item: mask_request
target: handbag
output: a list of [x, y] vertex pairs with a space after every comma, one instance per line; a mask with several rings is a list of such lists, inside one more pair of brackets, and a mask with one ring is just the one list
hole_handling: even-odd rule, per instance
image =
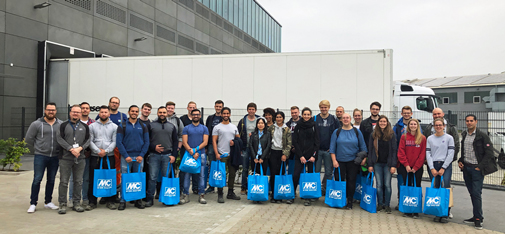
[[[263, 175], [263, 168], [260, 164], [260, 175], [256, 175], [255, 170], [254, 171], [253, 175], [249, 175], [248, 178], [248, 189], [247, 198], [248, 200], [257, 201], [267, 201], [268, 199], [269, 184], [268, 183], [268, 177]], [[256, 170], [256, 165], [255, 168]]]
[[304, 165], [303, 169], [303, 173], [300, 174], [299, 187], [300, 185], [300, 198], [305, 199], [315, 199], [321, 197], [321, 186], [320, 173], [316, 173], [315, 170], [315, 166], [313, 163], [313, 173], [307, 173], [306, 170], [306, 165]]
[[[333, 179], [332, 180], [328, 179], [326, 184], [326, 188], [325, 203], [331, 207], [336, 207], [341, 208], [345, 206], [347, 201], [346, 196], [346, 181], [342, 181], [340, 171], [340, 166], [338, 169], [339, 177], [339, 181], [337, 181]], [[336, 169], [337, 168], [334, 168], [334, 174]]]
[[[162, 183], [160, 191], [159, 202], [161, 202], [166, 205], [177, 205], [180, 201], [180, 185], [179, 178], [175, 178], [173, 164], [169, 163], [167, 172], [166, 177], [162, 177]], [[169, 178], [169, 172], [171, 172], [171, 178]]]
[[360, 174], [356, 182], [355, 192], [353, 196], [353, 199], [357, 200], [361, 200], [362, 194], [362, 188], [363, 186], [366, 182], [367, 177]]
[[[187, 151], [186, 151], [182, 159], [179, 169], [184, 172], [192, 174], [199, 174], [201, 169], [201, 160], [195, 160], [193, 156]], [[198, 147], [193, 149], [193, 152], [197, 153], [196, 152], [200, 153], [200, 151]]]
[[416, 181], [414, 178], [414, 186], [408, 186], [408, 173], [407, 176], [407, 180], [406, 178], [405, 184], [400, 186], [400, 194], [399, 211], [403, 213], [422, 213], [422, 199], [423, 195], [422, 192], [422, 188], [416, 186]]
[[212, 187], [222, 188], [226, 186], [226, 172], [225, 163], [223, 163], [218, 160], [211, 162], [211, 170], [209, 176], [209, 185]]
[[[94, 169], [93, 188], [93, 196], [98, 197], [109, 197], [113, 196], [117, 194], [116, 181], [116, 168], [111, 169], [110, 164], [109, 158], [105, 155], [108, 167], [107, 169]], [[100, 160], [100, 168], [103, 163], [103, 156]]]
[[[146, 197], [145, 187], [146, 181], [146, 173], [141, 171], [141, 166], [139, 162], [138, 172], [134, 173], [129, 173], [129, 163], [127, 163], [127, 173], [122, 173], [121, 178], [121, 195], [125, 201], [132, 201], [142, 199]], [[132, 161], [136, 161], [134, 158]]]
[[443, 181], [443, 176], [441, 176], [441, 182], [439, 188], [434, 188], [434, 182], [436, 177], [433, 177], [431, 187], [427, 187], [425, 193], [426, 195], [424, 205], [423, 213], [429, 215], [434, 215], [438, 217], [444, 217], [448, 216], [449, 200], [450, 193], [449, 189], [442, 187]]
[[367, 211], [371, 213], [376, 213], [377, 205], [377, 189], [373, 187], [373, 179], [374, 173], [372, 172], [373, 173], [369, 173], [368, 177], [367, 177], [365, 185], [362, 188], [362, 196], [360, 204], [360, 207]]
[[282, 162], [281, 167], [281, 172], [279, 175], [275, 175], [274, 191], [274, 199], [277, 200], [290, 200], [295, 198], [294, 189], [293, 191], [294, 185], [292, 175], [285, 173], [285, 175], [282, 175], [282, 171], [286, 172], [286, 162]]

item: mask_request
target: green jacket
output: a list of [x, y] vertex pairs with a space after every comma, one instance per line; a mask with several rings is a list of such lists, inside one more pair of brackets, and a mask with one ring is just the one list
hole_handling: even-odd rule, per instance
[[[283, 150], [282, 148], [283, 155], [284, 155], [289, 158], [290, 152], [292, 145], [291, 131], [289, 127], [286, 127], [282, 128], [283, 133], [282, 136], [282, 140]], [[275, 128], [275, 123], [269, 127], [268, 130], [270, 133], [273, 141]]]

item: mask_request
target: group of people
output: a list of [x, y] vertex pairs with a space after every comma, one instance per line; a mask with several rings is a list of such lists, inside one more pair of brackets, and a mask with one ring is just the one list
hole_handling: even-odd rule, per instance
[[[274, 191], [275, 175], [292, 173], [295, 192], [305, 166], [309, 172], [320, 172], [324, 168], [321, 190], [324, 197], [326, 190], [326, 180], [334, 178], [346, 181], [347, 209], [352, 209], [357, 177], [374, 172], [377, 190], [377, 210], [391, 213], [390, 201], [392, 194], [391, 182], [393, 174], [397, 173], [398, 187], [405, 184], [420, 187], [425, 163], [431, 178], [435, 177], [436, 186], [450, 187], [453, 161], [457, 161], [460, 148], [459, 134], [454, 125], [445, 120], [443, 111], [439, 108], [433, 110], [434, 121], [422, 130], [419, 121], [412, 117], [412, 110], [408, 105], [402, 108], [402, 117], [393, 127], [387, 116], [380, 115], [381, 103], [373, 102], [370, 106], [371, 116], [362, 120], [362, 110], [354, 109], [351, 115], [345, 112], [342, 106], [336, 108], [336, 115], [329, 114], [330, 102], [326, 99], [319, 103], [320, 114], [313, 115], [311, 108], [291, 107], [291, 118], [288, 122], [284, 113], [270, 108], [263, 109], [263, 116], [258, 116], [256, 103], [247, 104], [247, 113], [236, 126], [230, 121], [231, 109], [224, 106], [224, 101], [218, 100], [214, 104], [215, 113], [208, 116], [204, 126], [202, 114], [194, 101], [187, 104], [188, 114], [178, 117], [175, 113], [175, 103], [170, 101], [157, 109], [157, 119], [150, 120], [152, 105], [146, 102], [140, 107], [133, 105], [129, 107], [127, 115], [118, 111], [120, 104], [119, 98], [111, 97], [108, 106], [101, 106], [95, 121], [89, 117], [90, 105], [86, 102], [70, 107], [69, 121], [62, 121], [56, 118], [56, 104], [47, 102], [43, 116], [31, 124], [26, 135], [26, 142], [35, 148], [34, 176], [28, 213], [35, 212], [43, 174], [47, 169], [47, 181], [44, 207], [57, 210], [61, 214], [66, 214], [68, 189], [70, 184], [70, 201], [77, 212], [89, 211], [97, 207], [97, 198], [93, 196], [94, 169], [113, 167], [117, 168], [117, 187], [121, 184], [121, 173], [144, 171], [147, 175], [146, 199], [134, 201], [134, 206], [140, 209], [152, 206], [160, 193], [159, 175], [166, 175], [178, 157], [187, 154], [201, 162], [200, 174], [191, 174], [180, 171], [181, 189], [180, 204], [188, 203], [191, 180], [193, 193], [197, 194], [199, 203], [206, 204], [205, 194], [214, 192], [215, 188], [207, 186], [209, 174], [207, 163], [218, 160], [226, 164], [228, 175], [227, 199], [240, 200], [234, 191], [234, 181], [238, 168], [242, 166], [241, 196], [247, 194], [247, 178], [250, 173], [270, 170], [270, 191]], [[493, 148], [487, 134], [476, 128], [478, 118], [470, 114], [465, 119], [468, 130], [462, 132], [461, 153], [457, 166], [461, 169], [473, 203], [473, 217], [464, 221], [473, 223], [477, 229], [482, 228], [482, 187], [484, 176], [495, 171]], [[99, 199], [109, 209], [124, 210], [127, 205], [121, 195]], [[51, 202], [55, 178], [59, 166], [60, 172], [58, 207]], [[224, 203], [224, 188], [218, 188], [218, 203]], [[303, 199], [304, 205], [309, 206], [318, 199]], [[446, 223], [448, 216], [434, 218], [436, 222]], [[270, 202], [282, 203], [272, 195]], [[417, 213], [403, 215], [415, 218], [419, 217]], [[333, 174], [333, 168], [340, 168], [340, 173]], [[294, 203], [292, 199], [285, 201], [288, 205]], [[283, 164], [287, 164], [288, 170], [281, 169]]]

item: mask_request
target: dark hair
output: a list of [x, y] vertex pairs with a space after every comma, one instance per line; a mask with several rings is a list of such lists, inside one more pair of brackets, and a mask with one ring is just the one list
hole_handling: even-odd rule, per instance
[[[386, 141], [387, 141], [391, 140], [394, 134], [394, 132], [392, 128], [388, 118], [384, 115], [380, 115], [378, 120], [377, 121], [377, 125], [374, 129], [372, 133], [372, 136], [374, 140], [376, 139], [380, 139]], [[381, 119], [385, 119], [387, 123], [387, 124], [384, 130], [383, 130], [378, 126]], [[374, 142], [374, 146], [376, 146]]]
[[465, 118], [466, 121], [466, 118], [471, 117], [473, 117], [474, 121], [477, 121], [477, 117], [473, 114], [468, 114]]
[[82, 102], [82, 103], [78, 105], [81, 107], [83, 106], [81, 105], [88, 105], [90, 108], [90, 104], [87, 102]]
[[118, 97], [114, 96], [110, 98], [109, 101], [110, 103], [111, 101], [111, 100], [115, 98], [116, 100], [117, 98], [120, 103], [120, 99]]
[[193, 109], [191, 112], [192, 115], [193, 113], [194, 112], [202, 112], [198, 109]]
[[138, 108], [138, 109], [140, 108], [136, 105], [131, 105], [128, 110], [129, 113], [131, 109], [132, 108]]
[[403, 114], [403, 110], [410, 110], [410, 112], [413, 112], [412, 108], [409, 106], [405, 106], [402, 108], [402, 112]]
[[224, 106], [224, 102], [221, 100], [217, 100], [216, 99], [215, 104], [223, 104]]
[[311, 116], [312, 114], [312, 112], [310, 108], [306, 107], [304, 107], [301, 112], [302, 116], [305, 111], [309, 111]]
[[267, 107], [269, 108], [265, 108], [263, 111], [264, 115], [263, 113], [263, 117], [265, 117], [265, 114], [269, 114], [273, 116], [271, 117], [275, 116], [275, 110], [273, 108]]
[[106, 105], [102, 105], [102, 107], [101, 105], [99, 109], [101, 109], [99, 110], [106, 109], [110, 111], [110, 108]]
[[56, 108], [56, 103], [52, 102], [47, 102], [49, 103], [46, 103], [45, 107], [47, 110], [47, 106], [50, 105], [55, 106]]
[[161, 109], [166, 109], [166, 107], [162, 106], [161, 105], [158, 109], [158, 111]]
[[275, 118], [279, 115], [281, 115], [283, 119], [283, 123], [285, 119], [285, 114], [281, 111], [277, 111], [279, 112], [276, 112], [274, 116], [275, 116]]
[[256, 111], [257, 109], [257, 105], [253, 102], [252, 102], [247, 105], [247, 109], [250, 109], [248, 108], [253, 107]]
[[223, 107], [221, 111], [222, 114], [225, 110], [229, 110], [228, 111], [231, 115], [231, 109], [228, 107]]
[[380, 110], [382, 105], [378, 102], [376, 100], [374, 103], [373, 101], [370, 105], [370, 110], [374, 104], [375, 105], [379, 107]]
[[257, 133], [259, 132], [258, 125], [259, 121], [261, 120], [265, 125], [265, 127], [263, 131], [265, 131], [267, 127], [266, 128], [266, 124], [267, 124], [265, 119], [261, 117], [259, 118], [257, 118], [254, 132]]
[[147, 107], [151, 109], [152, 109], [152, 105], [149, 103], [144, 103], [141, 108], [142, 109], [146, 106]]

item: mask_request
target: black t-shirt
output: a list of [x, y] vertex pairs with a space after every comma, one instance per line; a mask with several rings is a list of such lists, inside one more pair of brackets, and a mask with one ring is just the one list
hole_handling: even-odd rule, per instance
[[[181, 116], [180, 120], [181, 120], [184, 126], [186, 126], [192, 124], [192, 120], [189, 119], [188, 115], [185, 115]], [[204, 124], [202, 119], [200, 119], [200, 123], [203, 124]]]
[[389, 149], [388, 142], [383, 140], [378, 140], [378, 163], [387, 163], [388, 153], [389, 155]]

